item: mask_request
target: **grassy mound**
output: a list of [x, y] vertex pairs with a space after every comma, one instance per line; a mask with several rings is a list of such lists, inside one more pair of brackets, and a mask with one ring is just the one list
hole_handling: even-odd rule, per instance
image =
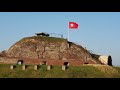
[[33, 36], [31, 37], [26, 37], [20, 40], [19, 42], [20, 42], [30, 39], [34, 39], [40, 41], [55, 42], [59, 42], [68, 41], [66, 39], [62, 38], [50, 37], [38, 36]]

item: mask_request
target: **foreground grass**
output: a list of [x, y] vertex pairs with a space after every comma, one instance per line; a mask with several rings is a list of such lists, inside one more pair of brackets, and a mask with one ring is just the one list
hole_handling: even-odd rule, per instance
[[0, 78], [120, 78], [120, 68], [116, 67], [113, 67], [119, 72], [117, 73], [108, 73], [104, 72], [93, 66], [71, 66], [64, 71], [61, 70], [61, 66], [53, 66], [51, 70], [49, 71], [48, 72], [46, 68], [48, 67], [45, 65], [39, 66], [38, 70], [34, 70], [33, 68], [35, 67], [32, 65], [28, 65], [26, 69], [27, 70], [22, 70], [22, 66], [16, 65], [16, 67], [12, 70], [10, 70], [10, 65], [6, 65], [6, 64], [4, 65], [0, 64]]

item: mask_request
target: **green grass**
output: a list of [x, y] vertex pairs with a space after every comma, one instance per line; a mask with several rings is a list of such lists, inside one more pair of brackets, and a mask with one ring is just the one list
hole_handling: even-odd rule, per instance
[[27, 37], [20, 40], [20, 42], [23, 41], [30, 39], [35, 39], [41, 41], [56, 42], [60, 42], [67, 41], [67, 40], [63, 38], [51, 37], [38, 36], [33, 36], [31, 37]]
[[61, 70], [61, 66], [53, 66], [51, 70], [49, 71], [47, 70], [47, 66], [45, 65], [39, 66], [38, 70], [34, 70], [34, 66], [32, 65], [27, 65], [27, 66], [26, 70], [22, 70], [22, 66], [18, 65], [14, 65], [17, 66], [12, 70], [10, 70], [10, 65], [4, 64], [5, 65], [1, 64], [0, 65], [0, 78], [120, 78], [120, 66], [119, 68], [117, 67], [113, 67], [117, 70], [118, 70], [119, 73], [115, 75], [114, 73], [106, 73], [99, 70], [93, 66], [71, 66], [64, 71]]
[[120, 67], [114, 67], [119, 73], [120, 73]]

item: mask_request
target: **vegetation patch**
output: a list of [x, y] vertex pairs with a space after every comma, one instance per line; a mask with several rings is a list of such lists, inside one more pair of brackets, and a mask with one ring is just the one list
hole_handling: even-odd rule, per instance
[[33, 37], [28, 37], [24, 38], [21, 40], [20, 41], [20, 42], [26, 40], [30, 39], [34, 39], [37, 40], [42, 41], [55, 42], [62, 42], [67, 40], [63, 38], [50, 37], [40, 36], [31, 36]]
[[[104, 73], [104, 70], [106, 68], [103, 68], [101, 70], [99, 70], [96, 67], [88, 65], [82, 66], [70, 66], [64, 71], [62, 70], [62, 66], [52, 66], [51, 70], [47, 70], [47, 66], [45, 65], [40, 65], [38, 66], [38, 70], [34, 70], [34, 65], [27, 65], [26, 69], [24, 70], [22, 70], [22, 65], [15, 65], [15, 67], [12, 71], [10, 68], [10, 65], [6, 64], [0, 64], [0, 78], [120, 78], [120, 67], [115, 67], [113, 68], [117, 71], [115, 71], [111, 69], [109, 69], [109, 73], [105, 71]], [[115, 72], [118, 71], [118, 73]], [[102, 70], [103, 69], [103, 71], [100, 71]]]

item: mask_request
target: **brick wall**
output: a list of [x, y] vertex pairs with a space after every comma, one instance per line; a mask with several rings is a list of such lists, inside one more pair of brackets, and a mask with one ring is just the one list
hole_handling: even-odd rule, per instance
[[[24, 65], [25, 64], [30, 64], [35, 65], [33, 64], [40, 65], [40, 63], [44, 63], [44, 62], [48, 65], [56, 65], [61, 66], [65, 64], [65, 62], [69, 62], [67, 63], [71, 66], [79, 66], [85, 64], [85, 62], [81, 60], [47, 60], [43, 59], [45, 60], [41, 59], [36, 59], [35, 59], [24, 58], [20, 60], [23, 60]], [[4, 64], [2, 63], [7, 64], [17, 64], [17, 61], [20, 59], [16, 58], [0, 58], [0, 63]], [[90, 60], [86, 62], [88, 63], [86, 64], [97, 64], [91, 60]]]

